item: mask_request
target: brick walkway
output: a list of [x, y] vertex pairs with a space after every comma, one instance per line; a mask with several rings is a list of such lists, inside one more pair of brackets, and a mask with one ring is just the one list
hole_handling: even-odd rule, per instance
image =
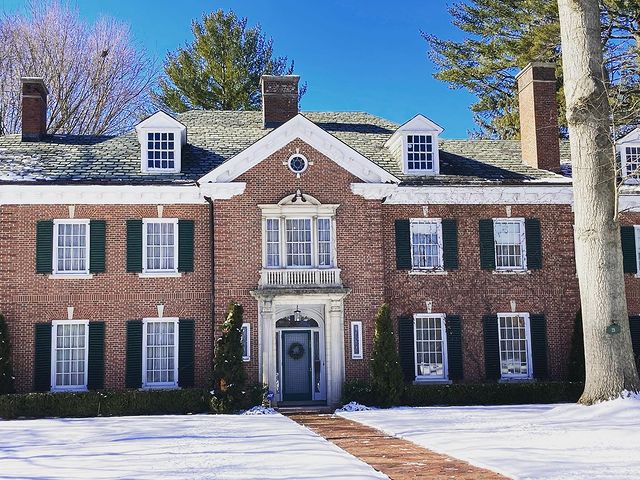
[[461, 460], [436, 453], [405, 440], [390, 436], [378, 430], [335, 415], [304, 413], [291, 413], [288, 417], [310, 429], [394, 480], [432, 479], [439, 480], [495, 480], [506, 478], [496, 473], [473, 466]]

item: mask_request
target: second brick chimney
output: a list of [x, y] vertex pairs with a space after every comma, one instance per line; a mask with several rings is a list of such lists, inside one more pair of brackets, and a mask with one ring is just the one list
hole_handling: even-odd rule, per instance
[[263, 123], [266, 128], [279, 126], [294, 117], [299, 113], [298, 108], [298, 90], [299, 76], [291, 75], [282, 76], [266, 75], [261, 76], [262, 98]]
[[22, 89], [22, 141], [39, 141], [46, 135], [47, 117], [47, 99], [48, 91], [42, 78], [38, 77], [21, 77]]
[[558, 120], [558, 110], [556, 96], [556, 88], [555, 63], [532, 62], [528, 64], [516, 77], [518, 85], [521, 144], [523, 163], [532, 167], [560, 173], [559, 127]]

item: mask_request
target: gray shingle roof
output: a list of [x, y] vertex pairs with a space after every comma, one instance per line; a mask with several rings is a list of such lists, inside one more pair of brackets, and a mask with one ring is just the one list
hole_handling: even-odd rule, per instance
[[[262, 128], [262, 112], [190, 111], [176, 117], [187, 127], [188, 144], [183, 149], [182, 172], [178, 174], [164, 174], [142, 173], [140, 169], [140, 146], [134, 132], [114, 137], [57, 135], [32, 143], [21, 142], [20, 135], [0, 135], [0, 183], [79, 183], [142, 184], [191, 183], [248, 147], [272, 130]], [[403, 175], [398, 161], [384, 145], [399, 125], [364, 112], [302, 112], [307, 118], [400, 179], [406, 184], [455, 184], [545, 182], [556, 182], [563, 177], [552, 173], [527, 167], [521, 163], [519, 141], [469, 140], [440, 140], [441, 175], [436, 177]], [[568, 163], [568, 148], [562, 145], [563, 163]]]

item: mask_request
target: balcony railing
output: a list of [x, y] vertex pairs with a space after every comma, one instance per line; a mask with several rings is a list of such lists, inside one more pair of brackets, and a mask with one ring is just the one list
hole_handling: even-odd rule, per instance
[[309, 288], [318, 287], [343, 287], [340, 276], [341, 270], [338, 268], [322, 269], [318, 268], [311, 268], [309, 269], [265, 269], [261, 270], [260, 288], [296, 288], [305, 287]]

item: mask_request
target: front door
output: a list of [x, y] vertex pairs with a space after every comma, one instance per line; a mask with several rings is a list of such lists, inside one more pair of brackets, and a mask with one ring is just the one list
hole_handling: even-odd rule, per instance
[[283, 401], [308, 401], [312, 400], [311, 359], [311, 332], [308, 330], [283, 330], [281, 333], [283, 382], [282, 388], [283, 396]]

